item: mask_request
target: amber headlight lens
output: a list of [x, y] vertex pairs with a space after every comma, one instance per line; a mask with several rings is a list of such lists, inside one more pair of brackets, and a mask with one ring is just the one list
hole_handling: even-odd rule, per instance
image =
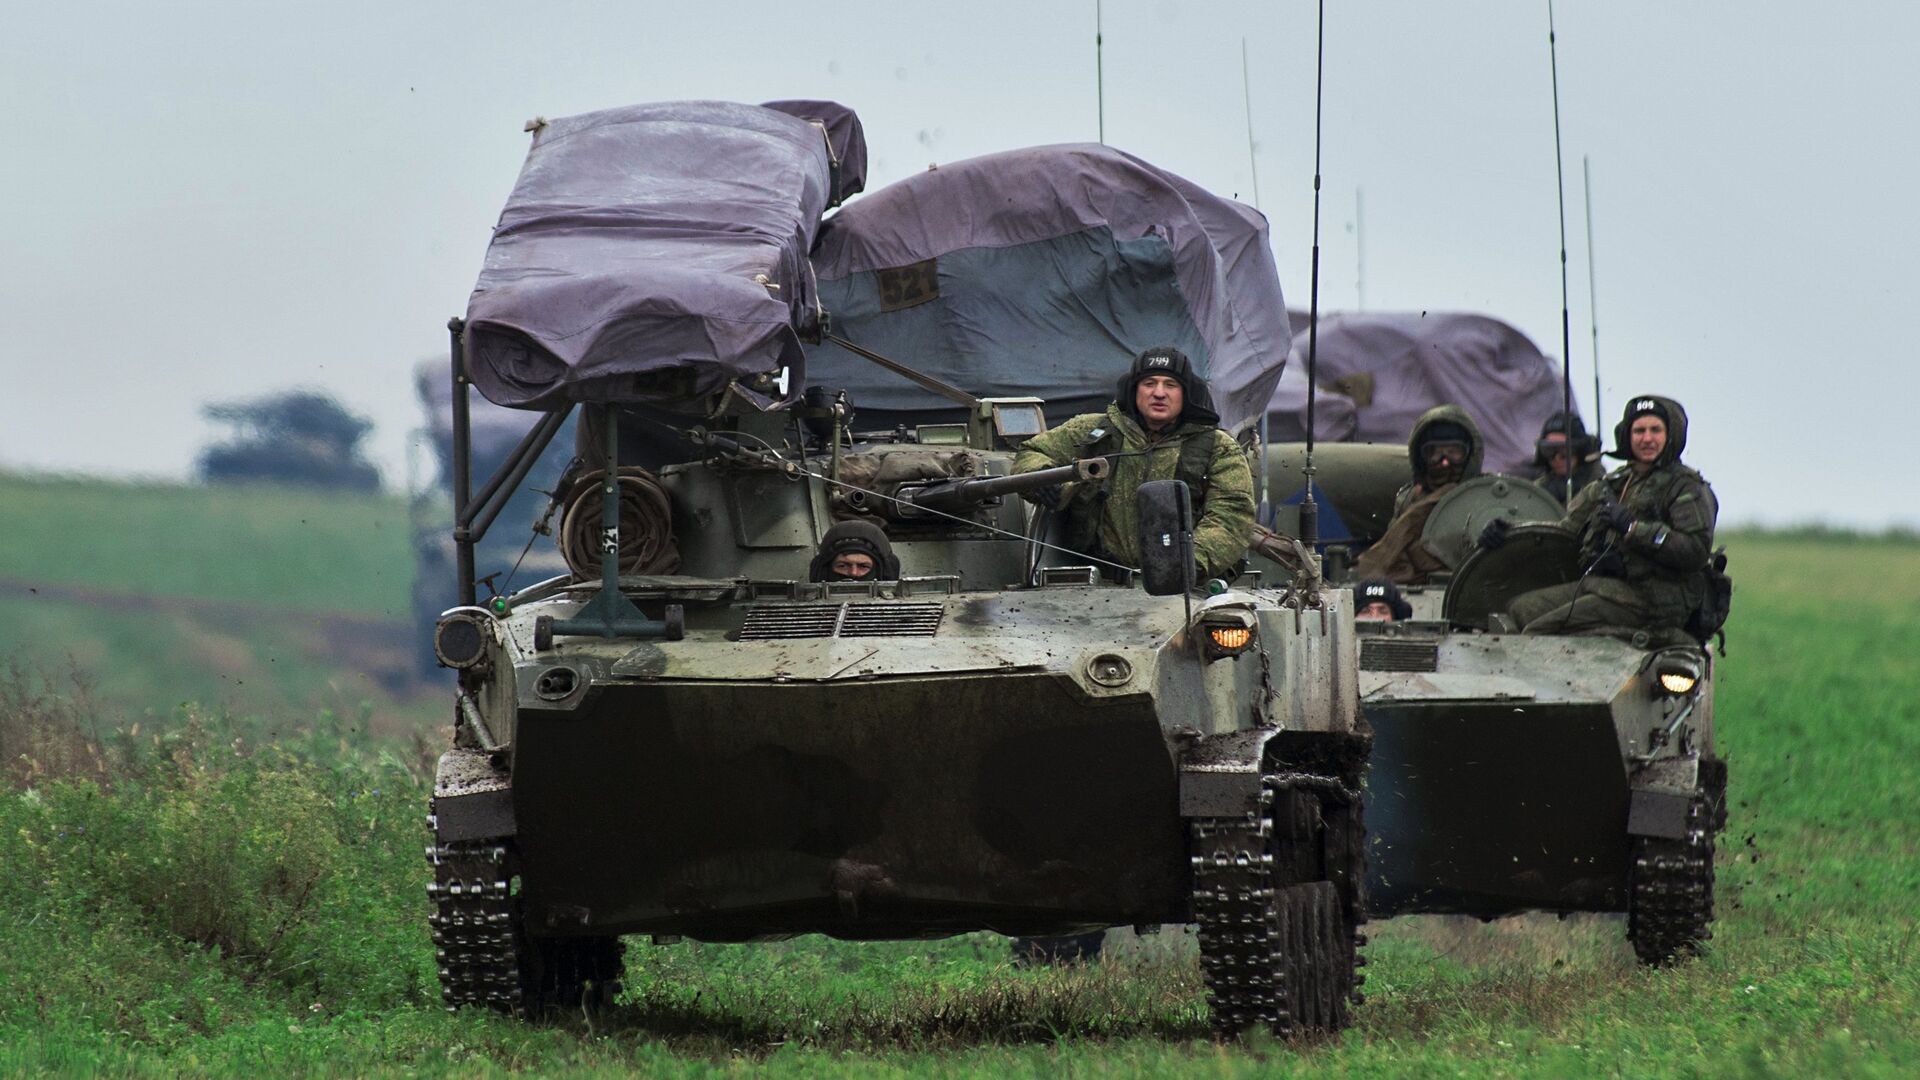
[[1683, 694], [1691, 691], [1697, 682], [1697, 678], [1690, 674], [1678, 672], [1666, 672], [1659, 675], [1660, 685], [1670, 694]]
[[1242, 650], [1250, 644], [1253, 634], [1251, 629], [1243, 627], [1214, 627], [1209, 630], [1210, 638], [1215, 646], [1225, 651], [1232, 652]]

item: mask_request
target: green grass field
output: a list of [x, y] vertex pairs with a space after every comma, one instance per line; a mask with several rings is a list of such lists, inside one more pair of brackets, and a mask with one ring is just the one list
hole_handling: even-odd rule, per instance
[[347, 713], [371, 712], [392, 733], [444, 712], [437, 701], [429, 713], [415, 674], [409, 605], [413, 566], [409, 519], [403, 501], [385, 496], [323, 496], [285, 488], [144, 486], [89, 479], [0, 476], [0, 503], [7, 524], [0, 534], [0, 652], [44, 673], [80, 669], [98, 698], [121, 708], [167, 710], [185, 701], [220, 702], [243, 710], [297, 715], [320, 708]]
[[[326, 685], [324, 643], [299, 646], [311, 671], [227, 712], [217, 678], [192, 706], [102, 673], [180, 635], [139, 621], [154, 613], [81, 605], [35, 624], [34, 641], [74, 655], [103, 685], [88, 699], [57, 670], [0, 674], [0, 998], [0, 1074], [690, 1075], [761, 1070], [773, 1075], [1630, 1076], [1914, 1076], [1920, 1064], [1920, 796], [1907, 774], [1920, 754], [1920, 544], [1904, 540], [1739, 533], [1727, 537], [1738, 590], [1716, 701], [1719, 743], [1731, 766], [1732, 817], [1720, 849], [1717, 935], [1704, 956], [1673, 971], [1639, 969], [1616, 919], [1398, 920], [1372, 925], [1367, 1002], [1351, 1032], [1310, 1045], [1207, 1039], [1200, 977], [1187, 936], [1119, 937], [1099, 966], [1060, 970], [1014, 969], [1000, 938], [857, 945], [814, 939], [746, 946], [628, 944], [628, 993], [611, 1013], [536, 1026], [440, 1009], [425, 921], [422, 817], [437, 733], [415, 742], [393, 721], [370, 724], [350, 682], [335, 701], [306, 694]], [[220, 588], [239, 605], [271, 593], [313, 615], [365, 611], [389, 595], [378, 576], [404, 570], [404, 511], [378, 500], [316, 512], [308, 499], [78, 485], [64, 494], [36, 481], [0, 481], [9, 511], [27, 488], [35, 515], [99, 534], [67, 545], [59, 528], [0, 536], [0, 575], [186, 597]], [[334, 550], [300, 554], [316, 536], [269, 510], [316, 521]], [[111, 543], [100, 517], [140, 521]], [[203, 567], [164, 565], [191, 550]]]

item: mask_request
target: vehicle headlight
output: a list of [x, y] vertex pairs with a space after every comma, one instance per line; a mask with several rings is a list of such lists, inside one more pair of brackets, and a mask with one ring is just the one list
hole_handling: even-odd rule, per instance
[[436, 656], [443, 666], [462, 670], [476, 666], [485, 655], [490, 619], [484, 610], [475, 608], [459, 608], [443, 614], [435, 627], [433, 643]]
[[1677, 696], [1691, 693], [1696, 687], [1702, 675], [1702, 667], [1699, 658], [1686, 652], [1678, 651], [1660, 654], [1653, 663], [1653, 674], [1660, 690], [1667, 694]]
[[1237, 652], [1246, 648], [1251, 642], [1253, 634], [1249, 628], [1237, 627], [1213, 627], [1209, 629], [1209, 636], [1214, 646], [1229, 652]]
[[1683, 694], [1691, 691], [1697, 682], [1697, 678], [1690, 674], [1678, 672], [1662, 672], [1659, 676], [1660, 685], [1668, 692], [1672, 694]]
[[1209, 659], [1235, 656], [1248, 650], [1254, 643], [1256, 633], [1252, 612], [1228, 610], [1209, 613], [1200, 622], [1203, 650]]

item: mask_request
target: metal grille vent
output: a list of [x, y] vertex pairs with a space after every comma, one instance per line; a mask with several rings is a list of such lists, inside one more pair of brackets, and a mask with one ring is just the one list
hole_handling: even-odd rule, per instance
[[1438, 642], [1431, 640], [1401, 639], [1386, 637], [1362, 637], [1360, 655], [1360, 669], [1375, 671], [1435, 672], [1438, 666]]
[[859, 604], [848, 606], [839, 631], [840, 637], [887, 636], [934, 636], [942, 620], [944, 607], [938, 604]]
[[739, 636], [739, 640], [768, 640], [833, 637], [907, 636], [930, 637], [936, 634], [945, 610], [940, 604], [842, 604], [799, 604], [755, 605], [749, 608]]
[[844, 604], [811, 604], [807, 605], [755, 605], [749, 609], [740, 636], [740, 640], [765, 640], [828, 637], [834, 636]]

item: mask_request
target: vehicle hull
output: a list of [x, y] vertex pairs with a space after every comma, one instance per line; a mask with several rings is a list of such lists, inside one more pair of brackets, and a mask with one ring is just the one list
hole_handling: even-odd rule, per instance
[[1454, 912], [1490, 917], [1526, 910], [1623, 911], [1626, 905], [1630, 839], [1626, 830], [1630, 791], [1611, 712], [1603, 703], [1430, 702], [1370, 705], [1366, 712], [1374, 733], [1368, 807], [1371, 830], [1369, 908], [1378, 916], [1417, 912]]
[[930, 937], [981, 929], [1013, 934], [1056, 933], [1080, 927], [1184, 920], [1189, 882], [1176, 756], [1145, 695], [1115, 701], [1088, 698], [1058, 674], [997, 674], [818, 682], [658, 682], [595, 686], [591, 698], [568, 712], [521, 714], [512, 785], [530, 932], [555, 935], [651, 932], [715, 940], [743, 940], [816, 932], [847, 938]]

